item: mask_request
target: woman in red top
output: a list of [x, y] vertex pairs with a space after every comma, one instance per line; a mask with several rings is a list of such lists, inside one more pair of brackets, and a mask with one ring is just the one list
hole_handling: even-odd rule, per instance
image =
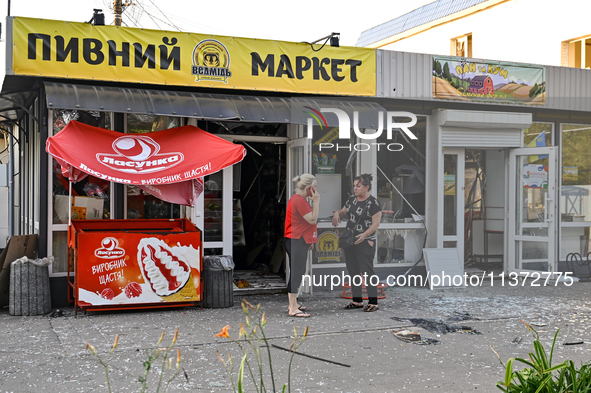
[[[303, 174], [292, 179], [296, 184], [296, 191], [289, 201], [287, 207], [285, 225], [285, 237], [284, 242], [286, 251], [289, 257], [290, 275], [287, 281], [287, 285], [289, 305], [288, 311], [290, 316], [299, 317], [308, 317], [311, 315], [304, 312], [306, 308], [298, 304], [297, 299], [298, 290], [301, 283], [302, 277], [305, 273], [308, 250], [317, 242], [317, 222], [319, 210], [319, 202], [320, 196], [316, 189], [317, 185], [316, 179], [313, 175], [307, 174]], [[313, 203], [312, 209], [305, 197], [310, 197]]]

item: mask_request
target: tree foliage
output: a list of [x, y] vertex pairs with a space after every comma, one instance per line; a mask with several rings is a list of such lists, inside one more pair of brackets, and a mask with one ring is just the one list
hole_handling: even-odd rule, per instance
[[446, 62], [443, 67], [443, 76], [445, 80], [451, 81], [451, 75], [448, 63]]

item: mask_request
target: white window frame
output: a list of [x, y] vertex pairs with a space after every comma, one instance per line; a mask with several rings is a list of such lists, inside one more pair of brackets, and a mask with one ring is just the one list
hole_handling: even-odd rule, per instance
[[[68, 232], [68, 224], [53, 224], [53, 157], [49, 153], [47, 157], [48, 161], [47, 181], [48, 186], [47, 197], [48, 201], [47, 206], [47, 221], [48, 225], [47, 246], [47, 256], [53, 256], [53, 240], [55, 232]], [[53, 109], [48, 109], [48, 128], [47, 133], [48, 137], [53, 135]], [[109, 188], [111, 219], [113, 219], [114, 205], [114, 195], [113, 184], [111, 181], [111, 185]], [[49, 265], [49, 271], [50, 277], [67, 277], [68, 272], [53, 272], [53, 265]], [[110, 112], [111, 129], [113, 129], [114, 123], [114, 113]], [[70, 272], [71, 276], [75, 276], [75, 272]]]

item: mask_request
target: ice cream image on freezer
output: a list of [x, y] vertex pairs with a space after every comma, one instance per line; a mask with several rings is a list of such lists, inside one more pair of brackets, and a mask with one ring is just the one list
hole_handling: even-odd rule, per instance
[[186, 253], [180, 252], [175, 252], [178, 247], [170, 247], [163, 240], [153, 237], [151, 238], [143, 238], [138, 245], [138, 252], [137, 257], [144, 280], [149, 284], [154, 293], [161, 297], [167, 302], [184, 301], [188, 298], [194, 297], [196, 293], [195, 285], [191, 279], [191, 262], [186, 259]]

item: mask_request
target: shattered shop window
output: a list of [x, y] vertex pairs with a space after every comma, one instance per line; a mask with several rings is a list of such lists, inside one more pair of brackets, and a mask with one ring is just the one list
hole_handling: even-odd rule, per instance
[[287, 137], [287, 124], [261, 123], [240, 122], [224, 121], [213, 121], [199, 120], [197, 126], [203, 130], [216, 135], [248, 135], [272, 137]]
[[179, 127], [181, 126], [181, 118], [162, 115], [138, 114], [127, 114], [127, 133], [138, 134], [160, 131], [162, 130]]
[[[413, 222], [413, 214], [424, 215], [425, 207], [426, 121], [426, 117], [417, 117], [417, 124], [410, 129], [418, 139], [412, 140], [402, 132], [393, 131], [391, 140], [387, 139], [387, 135], [384, 131], [376, 143], [383, 143], [377, 153], [377, 187], [375, 195], [380, 203], [383, 211], [382, 222], [398, 223]], [[409, 202], [412, 207], [404, 201], [403, 197]]]
[[110, 130], [112, 129], [111, 124], [111, 120], [112, 116], [111, 112], [88, 111], [76, 110], [53, 110], [53, 134], [55, 135], [60, 131], [72, 120], [93, 126]]
[[418, 139], [412, 141], [405, 133], [394, 131], [392, 135], [392, 139], [388, 139], [385, 131], [376, 141], [383, 144], [377, 152], [377, 167], [375, 172], [377, 176], [377, 189], [372, 192], [377, 198], [382, 208], [382, 220], [377, 235], [377, 264], [413, 264], [420, 260], [425, 238], [425, 230], [423, 226], [425, 208], [426, 118], [418, 117], [417, 124], [410, 129]]

